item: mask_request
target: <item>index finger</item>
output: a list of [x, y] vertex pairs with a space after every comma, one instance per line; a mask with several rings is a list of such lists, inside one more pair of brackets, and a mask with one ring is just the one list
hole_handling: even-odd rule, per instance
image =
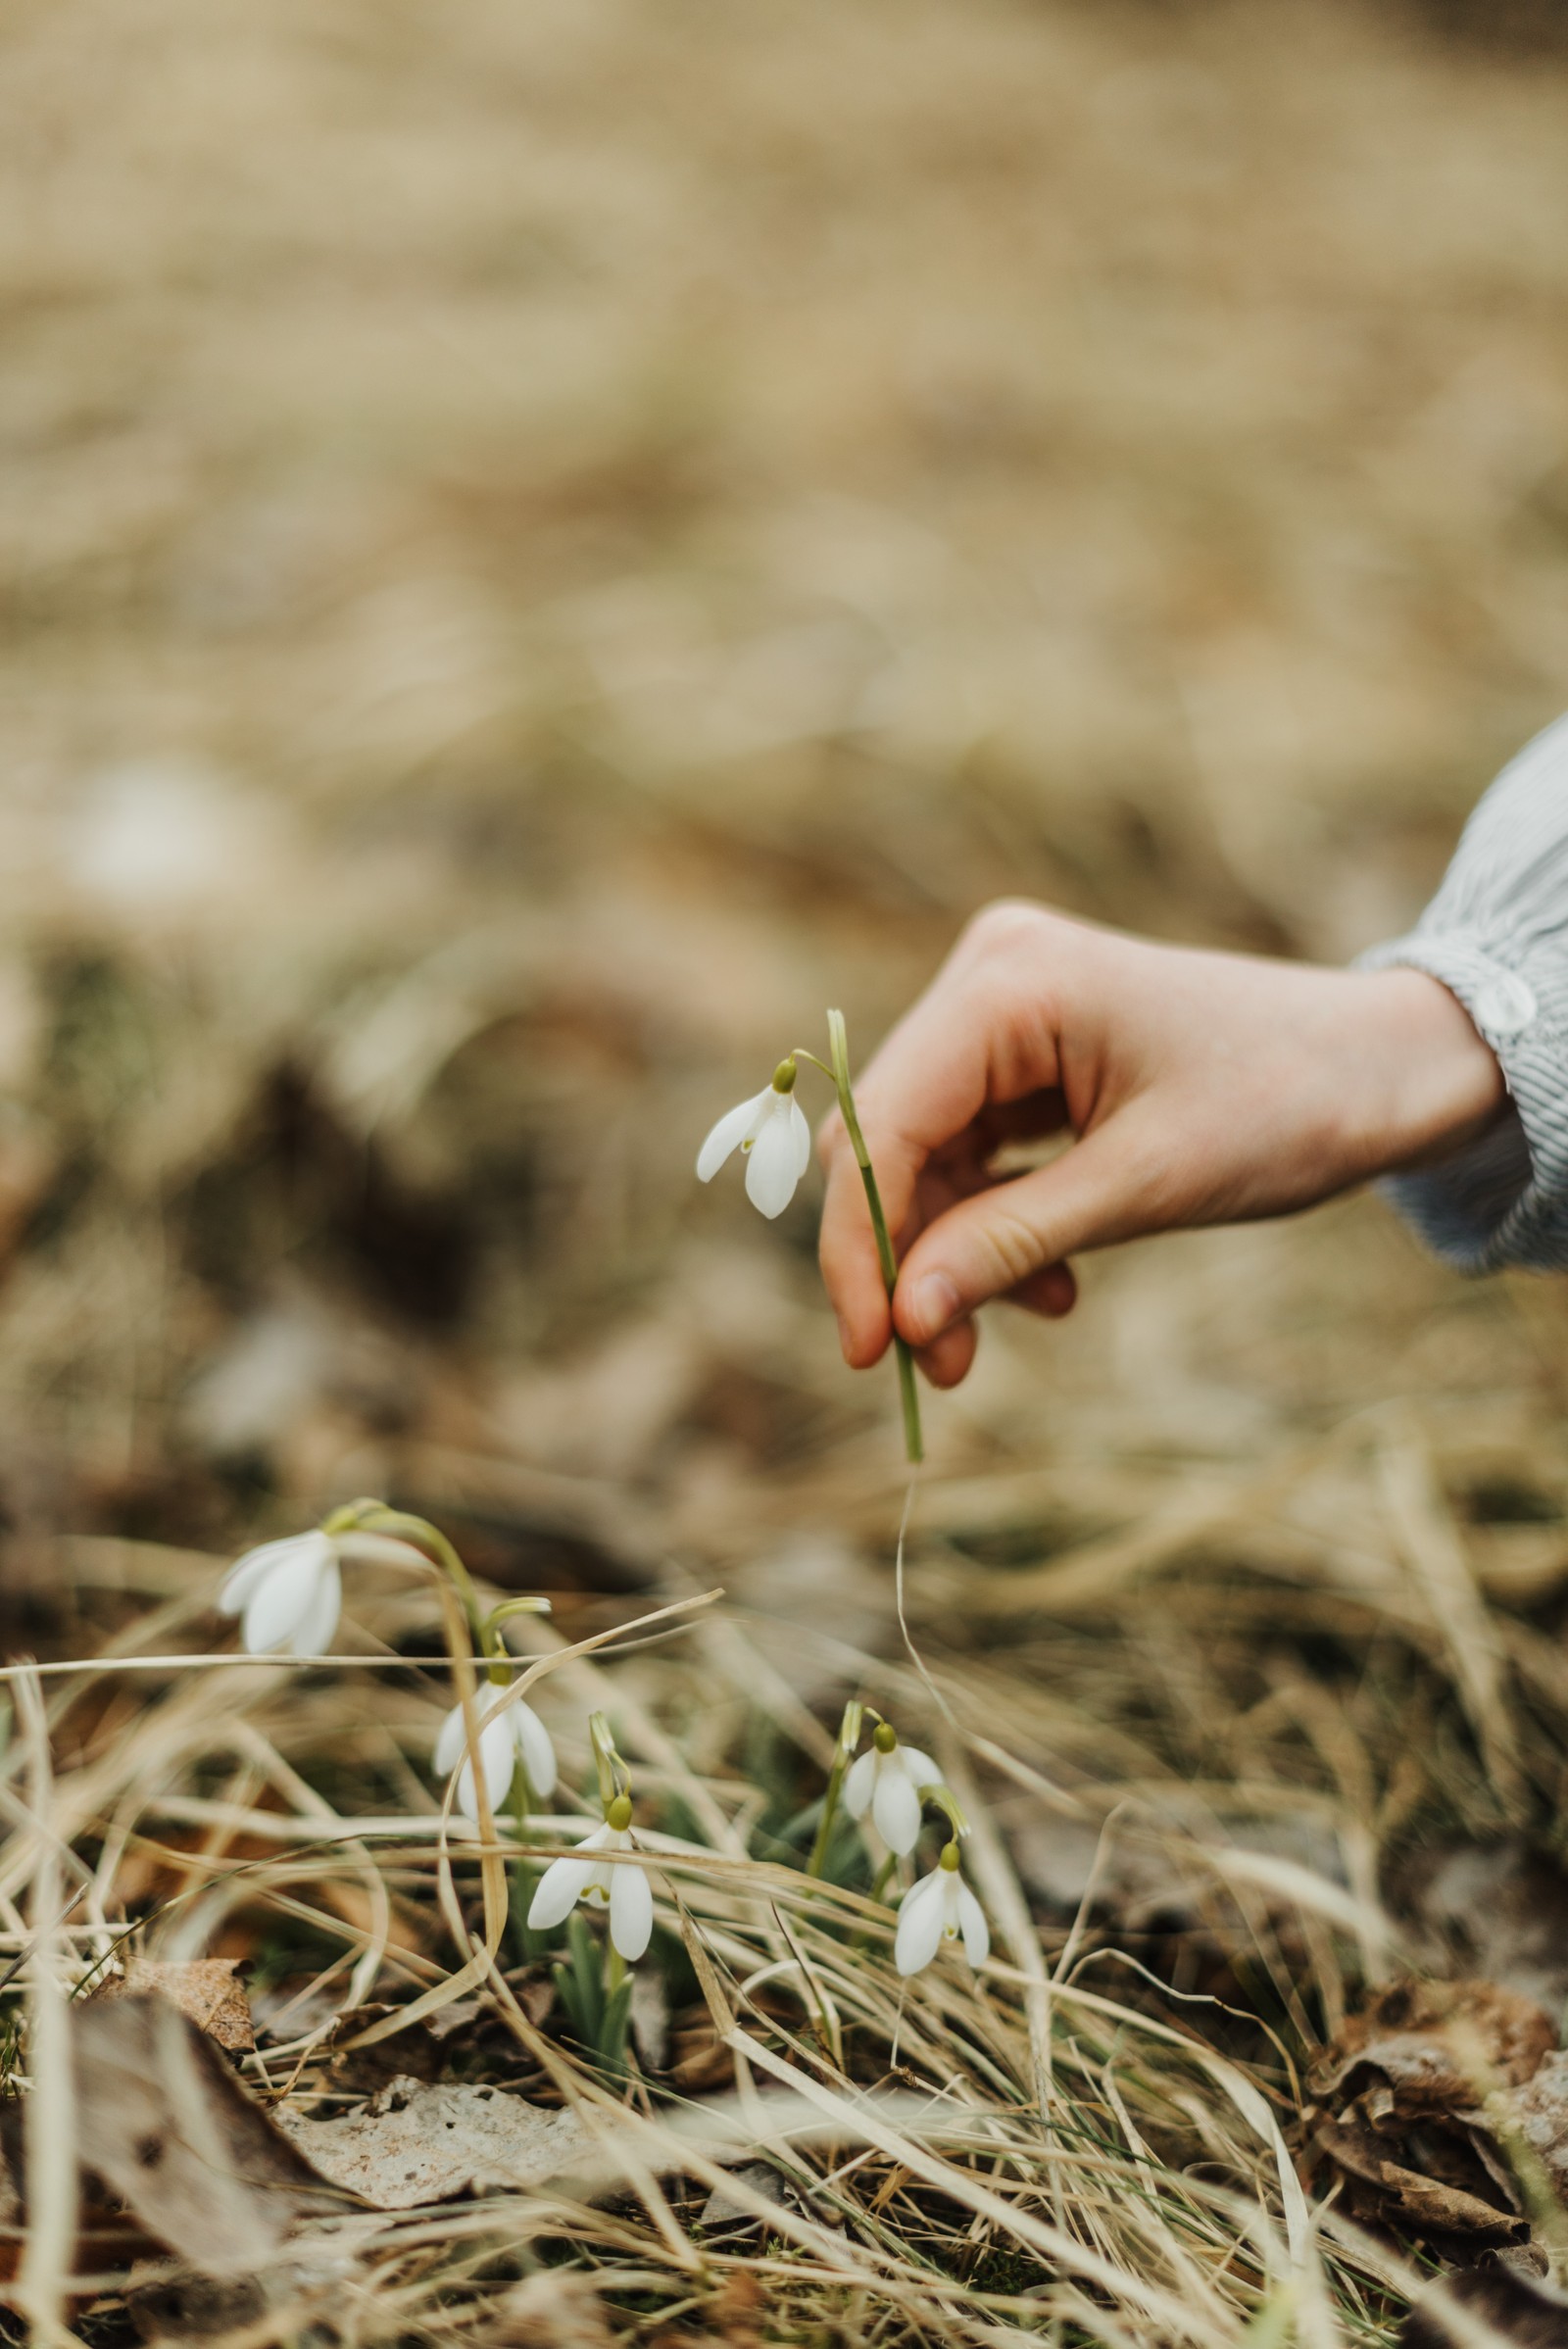
[[[989, 1095], [990, 1055], [985, 1027], [969, 988], [948, 965], [888, 1037], [856, 1084], [856, 1104], [891, 1232], [897, 1235], [909, 1217], [919, 1175], [933, 1152], [964, 1131], [985, 1106]], [[836, 1109], [819, 1130], [818, 1148], [827, 1175], [818, 1258], [830, 1301], [837, 1313], [846, 1359], [857, 1368], [877, 1361], [892, 1336], [890, 1313], [861, 1177], [841, 1119]]]

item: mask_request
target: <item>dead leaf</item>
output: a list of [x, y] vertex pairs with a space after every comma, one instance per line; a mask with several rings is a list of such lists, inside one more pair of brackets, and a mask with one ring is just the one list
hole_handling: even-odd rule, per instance
[[180, 1962], [157, 1961], [135, 1956], [128, 1961], [122, 1978], [107, 1980], [97, 1996], [105, 1999], [144, 1993], [157, 1994], [175, 2007], [220, 2046], [238, 2053], [255, 2049], [255, 2034], [246, 1991], [237, 1978], [238, 1959], [214, 1958]]
[[[702, 2210], [700, 2222], [705, 2228], [733, 2228], [760, 2229], [762, 2222], [749, 2203], [744, 2203], [721, 2184], [710, 2192]], [[767, 2165], [760, 2162], [744, 2164], [734, 2172], [735, 2178], [756, 2196], [780, 2208], [799, 2207], [799, 2194], [787, 2194], [779, 2175]]]
[[1398, 1982], [1378, 1994], [1361, 2014], [1348, 2018], [1339, 2037], [1313, 2068], [1312, 2092], [1323, 2099], [1355, 2094], [1373, 2074], [1381, 2077], [1404, 2108], [1443, 2113], [1476, 2110], [1492, 2083], [1489, 2073], [1517, 2087], [1532, 2077], [1556, 2042], [1556, 2029], [1537, 2003], [1487, 1981], [1464, 1980], [1450, 1982]]
[[1521, 2135], [1540, 2158], [1560, 2197], [1568, 2192], [1568, 2052], [1552, 2051], [1512, 2101], [1514, 2119]]
[[307, 2214], [343, 2210], [344, 2196], [323, 2183], [243, 2089], [211, 2040], [164, 1996], [141, 1992], [95, 2000], [73, 2012], [81, 2158], [125, 2202], [146, 2232], [209, 2276], [243, 2276], [275, 2257], [296, 2220]]
[[538, 2106], [511, 2092], [480, 2085], [428, 2083], [405, 2075], [392, 2081], [357, 2113], [324, 2122], [281, 2111], [277, 2119], [290, 2143], [318, 2173], [381, 2210], [402, 2210], [448, 2200], [466, 2191], [535, 2187], [569, 2168], [589, 2148], [583, 2126], [571, 2112]]
[[[1399, 2227], [1424, 2236], [1494, 2243], [1522, 2240], [1529, 2232], [1507, 2155], [1497, 2136], [1496, 2095], [1524, 2092], [1549, 2058], [1556, 2035], [1549, 2019], [1534, 2002], [1487, 1982], [1469, 1980], [1450, 1982], [1396, 1982], [1347, 2024], [1311, 2070], [1312, 2091], [1331, 2108], [1314, 2115], [1314, 2147], [1348, 2182], [1347, 2209], [1368, 2224]], [[1543, 2102], [1541, 2127], [1553, 2127]]]
[[[1481, 2242], [1518, 2241], [1529, 2233], [1527, 2221], [1465, 2187], [1387, 2158], [1368, 2129], [1322, 2124], [1315, 2141], [1346, 2178], [1371, 2190], [1370, 2195], [1351, 2192], [1347, 2196], [1348, 2207], [1357, 2216], [1385, 2226], [1403, 2222], [1410, 2230], [1437, 2236], [1457, 2236]], [[1445, 2166], [1452, 2166], [1452, 2150]]]

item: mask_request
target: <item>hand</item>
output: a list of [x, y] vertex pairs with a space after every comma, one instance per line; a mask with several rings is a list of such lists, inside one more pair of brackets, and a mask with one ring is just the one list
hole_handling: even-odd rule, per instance
[[[895, 1322], [936, 1386], [956, 1385], [973, 1360], [975, 1309], [996, 1297], [1058, 1317], [1076, 1301], [1072, 1254], [1155, 1231], [1288, 1214], [1381, 1173], [1442, 1158], [1486, 1128], [1506, 1099], [1498, 1064], [1456, 999], [1423, 972], [1357, 973], [1160, 945], [1101, 929], [1027, 903], [1001, 902], [975, 917], [930, 987], [884, 1043], [856, 1087], [860, 1119], [902, 1262], [891, 1318], [858, 1170], [836, 1112], [817, 1141], [827, 1177], [819, 1260], [850, 1365], [863, 1368], [881, 1357]], [[1001, 1147], [1062, 1134], [1076, 1138], [1049, 1163], [1009, 1177], [991, 1172]]]

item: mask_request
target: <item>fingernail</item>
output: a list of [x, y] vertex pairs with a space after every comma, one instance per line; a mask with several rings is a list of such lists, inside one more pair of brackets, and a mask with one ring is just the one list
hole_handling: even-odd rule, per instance
[[837, 1323], [842, 1352], [847, 1362], [851, 1361], [851, 1333], [849, 1323], [842, 1313], [837, 1315]]
[[915, 1286], [909, 1301], [909, 1318], [913, 1325], [913, 1334], [917, 1343], [927, 1344], [943, 1333], [960, 1313], [960, 1299], [955, 1284], [945, 1273], [933, 1272], [922, 1277]]

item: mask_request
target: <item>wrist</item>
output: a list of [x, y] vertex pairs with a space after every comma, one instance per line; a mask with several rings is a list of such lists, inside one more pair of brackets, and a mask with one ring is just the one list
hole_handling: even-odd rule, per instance
[[1481, 1036], [1461, 1002], [1441, 982], [1420, 969], [1402, 966], [1367, 974], [1367, 988], [1376, 991], [1376, 1025], [1383, 1044], [1379, 1058], [1387, 1088], [1387, 1112], [1381, 1136], [1380, 1171], [1390, 1172], [1439, 1163], [1481, 1136], [1500, 1113], [1508, 1094], [1497, 1056]]

